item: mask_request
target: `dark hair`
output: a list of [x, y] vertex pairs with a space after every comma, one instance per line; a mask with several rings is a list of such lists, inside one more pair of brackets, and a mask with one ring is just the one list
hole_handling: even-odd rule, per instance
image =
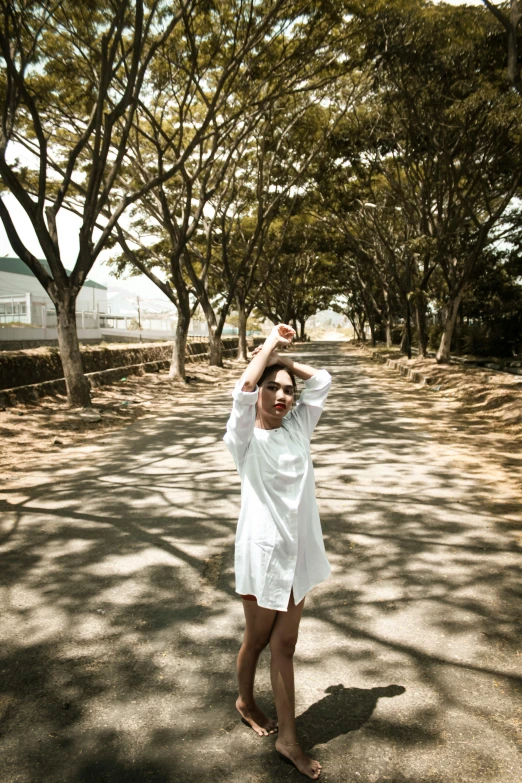
[[294, 392], [295, 395], [297, 392], [297, 386], [296, 379], [294, 373], [290, 370], [283, 364], [274, 364], [266, 367], [263, 371], [257, 383], [258, 387], [261, 386], [266, 379], [273, 374], [278, 372], [280, 370], [285, 370], [291, 378]]

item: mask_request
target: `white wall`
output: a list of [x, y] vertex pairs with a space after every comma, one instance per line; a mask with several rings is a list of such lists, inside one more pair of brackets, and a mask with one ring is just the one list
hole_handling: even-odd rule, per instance
[[29, 293], [39, 297], [44, 297], [50, 301], [44, 289], [35, 277], [26, 275], [11, 274], [0, 270], [0, 295], [5, 296], [22, 296]]
[[76, 307], [77, 311], [84, 310], [96, 310], [99, 304], [99, 311], [105, 313], [107, 312], [107, 290], [91, 287], [84, 286], [81, 290], [77, 298], [77, 302]]
[[[34, 276], [30, 275], [21, 275], [0, 271], [0, 296], [21, 296], [29, 293], [42, 298], [45, 298], [49, 305], [49, 309], [53, 309], [53, 305], [45, 290]], [[84, 285], [78, 295], [76, 308], [78, 312], [85, 310], [96, 310], [99, 304], [99, 312], [107, 313], [107, 290], [104, 288], [97, 288]]]

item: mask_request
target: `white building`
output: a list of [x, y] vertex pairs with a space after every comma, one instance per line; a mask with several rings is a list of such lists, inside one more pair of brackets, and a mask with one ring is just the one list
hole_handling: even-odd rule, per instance
[[[92, 280], [86, 280], [76, 300], [76, 315], [78, 336], [80, 340], [95, 340], [123, 338], [137, 340], [147, 339], [168, 340], [175, 336], [177, 313], [175, 306], [160, 298], [143, 297], [125, 288], [116, 286], [108, 288]], [[56, 312], [49, 296], [24, 262], [20, 258], [5, 257], [0, 259], [0, 350], [4, 350], [7, 344], [27, 342], [27, 347], [57, 341]], [[208, 328], [201, 314], [193, 318], [189, 332], [192, 337], [208, 336]], [[226, 326], [223, 335], [237, 334], [236, 329]], [[40, 262], [48, 268], [46, 260]]]
[[[0, 258], [0, 324], [14, 323], [37, 326], [54, 326], [56, 322], [55, 308], [49, 296], [29, 268], [20, 258]], [[107, 287], [88, 279], [84, 284], [76, 299], [77, 320], [83, 327], [90, 327], [100, 322], [100, 315], [107, 313]], [[42, 264], [49, 269], [47, 262], [41, 260]]]
[[176, 328], [177, 312], [174, 305], [166, 303], [164, 299], [144, 297], [122, 287], [110, 286], [107, 292], [107, 312], [112, 316], [118, 316], [133, 324], [134, 330], [138, 327], [147, 330], [171, 331]]

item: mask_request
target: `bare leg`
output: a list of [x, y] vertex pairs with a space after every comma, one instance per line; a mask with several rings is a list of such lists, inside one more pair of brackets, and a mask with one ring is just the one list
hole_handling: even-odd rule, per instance
[[299, 625], [304, 605], [304, 599], [296, 606], [291, 592], [290, 600], [287, 612], [278, 612], [270, 640], [271, 654], [271, 680], [276, 704], [279, 726], [279, 731], [275, 749], [292, 761], [301, 773], [313, 779], [317, 779], [322, 771], [320, 763], [310, 758], [302, 749], [298, 742], [296, 733], [293, 658], [298, 636]]
[[236, 702], [236, 707], [241, 716], [252, 728], [255, 732], [262, 736], [277, 731], [277, 722], [267, 717], [257, 705], [254, 698], [254, 682], [257, 664], [260, 653], [268, 644], [277, 613], [276, 611], [259, 607], [256, 601], [243, 600], [243, 605], [246, 625], [243, 643], [238, 655], [237, 668], [239, 696]]

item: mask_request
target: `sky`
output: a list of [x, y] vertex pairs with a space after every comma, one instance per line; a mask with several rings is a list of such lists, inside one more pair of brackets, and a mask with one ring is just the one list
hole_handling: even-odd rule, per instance
[[[105, 262], [111, 253], [106, 251], [101, 253], [99, 258], [95, 263], [88, 277], [92, 280], [106, 286], [113, 285], [123, 287], [145, 298], [154, 298], [163, 300], [171, 304], [165, 295], [144, 275], [133, 277], [118, 279], [111, 274], [110, 269]], [[60, 248], [64, 265], [70, 269], [74, 266], [78, 252], [79, 244], [78, 236], [81, 222], [79, 217], [62, 209], [57, 218], [58, 233]], [[35, 255], [40, 258], [44, 257], [31, 224], [24, 211], [19, 205], [14, 197], [8, 194], [3, 196], [14, 223], [21, 235], [28, 249]], [[15, 256], [4, 229], [0, 220], [0, 257]]]
[[[130, 278], [118, 279], [113, 276], [105, 262], [109, 254], [106, 252], [101, 254], [90, 273], [89, 278], [103, 285], [113, 285], [122, 286], [146, 298], [155, 298], [168, 300], [156, 286], [146, 277], [142, 275]], [[78, 235], [80, 223], [79, 218], [62, 210], [58, 216], [58, 227], [59, 239], [63, 262], [69, 269], [74, 265], [78, 251]], [[3, 197], [13, 220], [29, 250], [38, 257], [44, 257], [31, 225], [23, 210], [12, 196], [6, 195]], [[6, 235], [3, 226], [0, 220], [0, 256], [15, 256]], [[433, 0], [433, 2], [446, 2], [452, 5], [481, 5], [483, 0]], [[20, 159], [27, 157], [21, 147], [15, 151]]]

